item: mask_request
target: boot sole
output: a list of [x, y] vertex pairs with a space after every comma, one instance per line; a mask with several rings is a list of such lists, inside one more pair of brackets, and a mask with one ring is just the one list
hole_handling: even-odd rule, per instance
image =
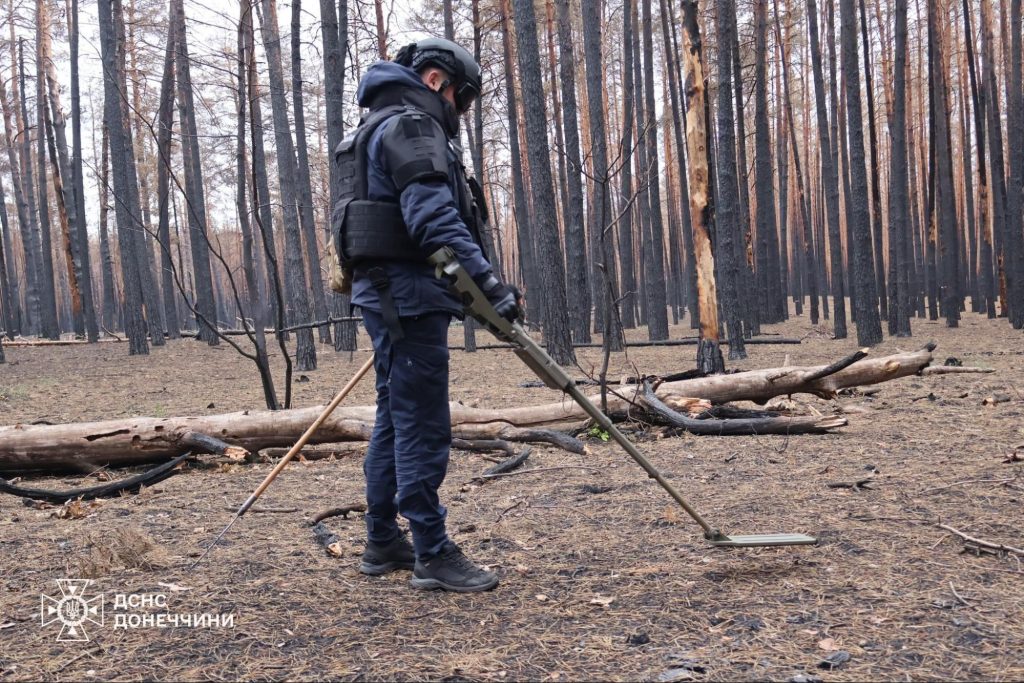
[[453, 584], [449, 584], [436, 579], [428, 578], [419, 578], [414, 576], [411, 580], [411, 586], [416, 589], [423, 590], [443, 590], [451, 592], [464, 593], [481, 592], [493, 589], [498, 585], [499, 581], [497, 577], [488, 583], [469, 586], [462, 586]]
[[381, 576], [399, 570], [414, 570], [414, 563], [393, 562], [389, 562], [382, 564], [373, 564], [363, 561], [360, 565], [359, 570], [361, 574], [372, 576]]

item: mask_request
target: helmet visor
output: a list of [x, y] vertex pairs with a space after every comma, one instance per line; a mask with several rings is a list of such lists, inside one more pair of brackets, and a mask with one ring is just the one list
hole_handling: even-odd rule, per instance
[[454, 94], [456, 110], [461, 114], [465, 114], [469, 109], [480, 94], [478, 88], [473, 84], [467, 81], [462, 83], [457, 86]]

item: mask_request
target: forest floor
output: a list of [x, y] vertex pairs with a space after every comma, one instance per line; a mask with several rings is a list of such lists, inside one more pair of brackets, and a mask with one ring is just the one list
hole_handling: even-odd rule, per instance
[[[880, 392], [830, 401], [797, 395], [804, 410], [848, 410], [849, 426], [825, 436], [712, 437], [637, 435], [641, 447], [702, 513], [728, 533], [804, 532], [820, 538], [818, 547], [724, 550], [704, 545], [697, 526], [615, 446], [590, 438], [586, 457], [535, 446], [526, 468], [564, 468], [474, 482], [491, 463], [479, 454], [455, 452], [441, 498], [448, 504], [450, 533], [471, 557], [501, 574], [499, 589], [482, 594], [454, 595], [414, 591], [405, 572], [369, 579], [356, 571], [365, 533], [360, 514], [325, 521], [341, 539], [342, 557], [328, 556], [306, 523], [321, 510], [362, 500], [361, 458], [347, 446], [336, 458], [292, 464], [256, 506], [296, 511], [247, 514], [196, 570], [188, 567], [266, 474], [271, 464], [191, 467], [141, 494], [83, 504], [80, 518], [57, 518], [55, 508], [33, 509], [12, 496], [0, 496], [0, 680], [204, 679], [687, 680], [926, 680], [1024, 679], [1024, 570], [1019, 556], [972, 551], [940, 522], [982, 539], [1021, 548], [1024, 483], [1024, 451], [1024, 335], [999, 322], [967, 313], [959, 330], [916, 320], [912, 339], [889, 339], [871, 350], [872, 357], [916, 349], [936, 340], [935, 365], [950, 357], [998, 371], [994, 374], [912, 377], [879, 385]], [[124, 344], [7, 349], [8, 365], [0, 367], [0, 424], [217, 413], [264, 406], [253, 367], [233, 351], [183, 340], [131, 359]], [[452, 352], [452, 399], [491, 408], [550, 401], [551, 391], [517, 387], [532, 376], [508, 351]], [[857, 349], [855, 339], [833, 340], [802, 317], [764, 331], [804, 339], [797, 345], [749, 346], [747, 360], [727, 362], [731, 370], [832, 362]], [[41, 595], [61, 596], [56, 579], [93, 579], [87, 597], [105, 596], [104, 625], [85, 624], [89, 642], [57, 642], [59, 624], [40, 626]], [[320, 368], [294, 387], [296, 407], [326, 402], [365, 359], [366, 351], [338, 355], [322, 346]], [[674, 373], [693, 367], [695, 347], [636, 348], [614, 359], [612, 375]], [[160, 615], [230, 615], [233, 623], [159, 629]], [[95, 484], [96, 477], [45, 477], [27, 485], [56, 489]], [[371, 382], [364, 380], [345, 404], [371, 404]], [[830, 671], [821, 662], [840, 651], [850, 659]], [[875, 473], [864, 488], [829, 488], [828, 483], [861, 481]], [[584, 369], [599, 361], [599, 350], [580, 352]], [[991, 394], [1010, 394], [1008, 403], [982, 405]], [[144, 594], [147, 601], [120, 604], [118, 596]], [[691, 336], [689, 326], [676, 326], [672, 336]], [[452, 343], [461, 343], [462, 329], [452, 328]]]

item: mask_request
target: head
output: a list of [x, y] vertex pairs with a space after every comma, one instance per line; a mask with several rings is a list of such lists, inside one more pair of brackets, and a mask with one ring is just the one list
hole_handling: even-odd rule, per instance
[[467, 50], [451, 41], [437, 38], [429, 38], [403, 47], [397, 54], [394, 61], [415, 70], [421, 77], [426, 86], [450, 103], [459, 114], [466, 113], [481, 91], [482, 70]]

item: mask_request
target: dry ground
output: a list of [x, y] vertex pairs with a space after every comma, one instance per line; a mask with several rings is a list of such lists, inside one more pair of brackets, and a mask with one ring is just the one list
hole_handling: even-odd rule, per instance
[[[187, 567], [267, 472], [270, 464], [192, 468], [139, 495], [86, 505], [84, 519], [63, 519], [0, 496], [0, 679], [245, 679], [654, 680], [788, 679], [800, 674], [831, 680], [1024, 679], [1024, 574], [1018, 557], [969, 552], [940, 522], [981, 538], [1021, 548], [1022, 464], [1002, 462], [1017, 444], [1024, 456], [1024, 337], [1007, 325], [968, 314], [960, 330], [915, 321], [914, 339], [884, 341], [872, 355], [915, 349], [934, 338], [938, 364], [949, 356], [998, 370], [995, 374], [910, 378], [882, 385], [879, 394], [839, 399], [852, 410], [849, 427], [829, 436], [725, 438], [639, 436], [642, 447], [703, 513], [728, 532], [807, 532], [821, 538], [819, 547], [725, 551], [704, 546], [694, 524], [617, 448], [591, 439], [589, 457], [536, 447], [527, 466], [567, 468], [471, 483], [490, 463], [477, 454], [455, 452], [444, 489], [452, 535], [472, 557], [497, 569], [503, 581], [495, 592], [464, 596], [412, 591], [405, 572], [374, 580], [356, 573], [363, 535], [361, 518], [327, 520], [342, 540], [343, 558], [328, 557], [304, 522], [322, 509], [361, 500], [362, 478], [358, 454], [291, 466], [259, 504], [297, 512], [246, 515], [196, 571]], [[143, 358], [128, 358], [123, 345], [7, 350], [9, 364], [0, 368], [0, 424], [220, 412], [263, 406], [253, 368], [231, 350], [180, 340]], [[452, 398], [494, 407], [541, 402], [550, 391], [516, 387], [530, 376], [508, 351], [452, 352]], [[90, 643], [57, 643], [55, 626], [39, 627], [40, 594], [56, 594], [55, 578], [94, 578], [91, 590], [106, 594], [106, 624], [89, 629]], [[116, 593], [165, 593], [168, 612], [233, 614], [234, 628], [113, 629]], [[765, 331], [806, 339], [800, 346], [755, 346], [733, 369], [833, 361], [855, 349], [855, 340], [830, 341], [801, 318]], [[323, 350], [320, 369], [296, 386], [296, 406], [325, 402], [365, 358]], [[694, 347], [632, 350], [628, 358], [644, 373], [666, 373], [692, 367]], [[875, 467], [874, 489], [833, 489], [827, 483], [863, 479]], [[834, 672], [818, 668], [821, 659], [839, 649], [852, 657]], [[34, 485], [60, 489], [96, 479], [33, 480]], [[801, 395], [803, 407], [829, 413], [838, 405]], [[1010, 393], [1014, 401], [986, 408], [981, 400], [992, 393]], [[365, 381], [348, 401], [370, 403], [370, 383]]]

